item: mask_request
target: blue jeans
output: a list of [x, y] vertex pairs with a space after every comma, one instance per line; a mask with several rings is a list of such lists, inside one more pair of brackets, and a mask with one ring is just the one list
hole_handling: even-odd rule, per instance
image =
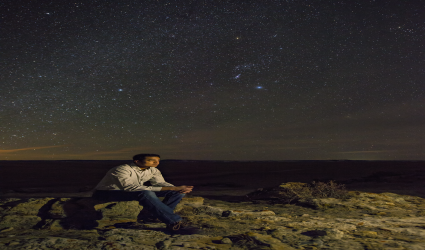
[[[96, 199], [102, 200], [113, 201], [129, 201], [138, 200], [140, 205], [141, 205], [163, 222], [167, 224], [173, 224], [183, 219], [180, 216], [174, 213], [174, 209], [184, 196], [185, 195], [175, 191], [160, 191], [156, 192], [150, 191], [139, 191], [131, 192], [119, 190], [96, 190], [92, 197]], [[163, 201], [160, 201], [158, 197], [164, 197]]]

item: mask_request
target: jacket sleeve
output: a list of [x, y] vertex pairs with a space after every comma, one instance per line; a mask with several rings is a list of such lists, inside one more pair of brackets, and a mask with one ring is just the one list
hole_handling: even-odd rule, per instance
[[160, 187], [148, 186], [143, 185], [143, 183], [139, 183], [137, 177], [133, 171], [129, 168], [118, 168], [110, 174], [116, 180], [116, 184], [119, 188], [120, 190], [129, 191], [141, 191], [145, 190], [156, 191], [160, 191], [161, 189]]
[[170, 187], [174, 186], [174, 185], [165, 181], [161, 173], [158, 169], [155, 168], [154, 170], [153, 177], [149, 180], [151, 183], [153, 187]]

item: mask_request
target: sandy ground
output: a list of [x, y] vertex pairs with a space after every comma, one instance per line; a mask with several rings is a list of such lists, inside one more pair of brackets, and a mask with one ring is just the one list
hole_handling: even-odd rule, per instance
[[[321, 161], [251, 162], [197, 161], [180, 161], [164, 160], [158, 167], [168, 182], [178, 185], [195, 185], [192, 195], [212, 197], [242, 196], [259, 188], [275, 186], [284, 182], [303, 182], [335, 180], [346, 185], [347, 189], [379, 193], [386, 192], [418, 196], [425, 198], [425, 162], [421, 161]], [[129, 163], [125, 161], [0, 161], [0, 197], [86, 197], [91, 195], [91, 191], [109, 169], [117, 165]]]

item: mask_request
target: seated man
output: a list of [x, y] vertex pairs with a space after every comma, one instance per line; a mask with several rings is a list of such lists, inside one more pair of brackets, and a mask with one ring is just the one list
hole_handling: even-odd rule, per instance
[[[165, 181], [160, 171], [156, 168], [160, 161], [160, 156], [156, 154], [138, 154], [133, 157], [133, 163], [117, 166], [108, 171], [105, 176], [95, 188], [95, 192], [93, 194], [93, 198], [101, 200], [120, 201], [125, 201], [138, 200], [140, 204], [161, 221], [167, 225], [167, 229], [174, 233], [192, 233], [196, 231], [196, 228], [183, 227], [182, 218], [173, 211], [184, 195], [192, 191], [193, 186], [175, 186]], [[143, 184], [149, 180], [152, 186], [146, 186]], [[162, 203], [157, 197], [164, 197]]]

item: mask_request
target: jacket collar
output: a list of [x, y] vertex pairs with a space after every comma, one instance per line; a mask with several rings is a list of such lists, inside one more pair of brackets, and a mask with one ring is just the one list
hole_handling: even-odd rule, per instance
[[142, 171], [149, 170], [150, 168], [150, 167], [144, 170], [143, 170], [133, 162], [129, 165], [129, 166], [137, 170]]

